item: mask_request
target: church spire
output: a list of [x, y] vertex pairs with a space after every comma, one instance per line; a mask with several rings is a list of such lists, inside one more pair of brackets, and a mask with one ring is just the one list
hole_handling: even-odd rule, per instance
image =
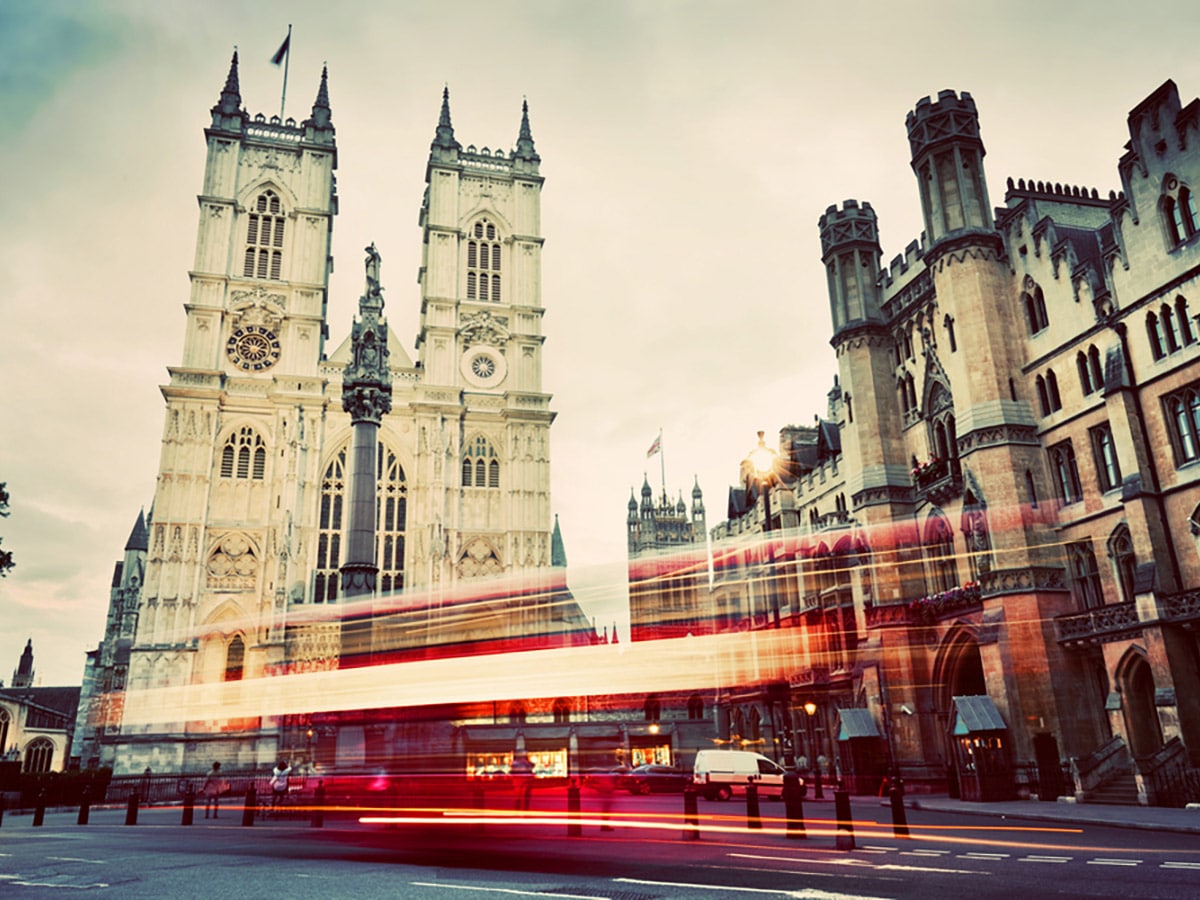
[[448, 86], [444, 86], [442, 104], [434, 140], [431, 145], [431, 149], [461, 150], [461, 146], [455, 138], [450, 113]]
[[557, 514], [555, 514], [555, 518], [551, 542], [551, 565], [555, 567], [566, 567], [567, 563], [565, 548]]
[[313, 105], [310, 117], [303, 123], [306, 133], [306, 140], [331, 143], [335, 131], [331, 119], [331, 110], [328, 92], [328, 75], [327, 66], [323, 66], [317, 95]]
[[212, 127], [230, 130], [240, 130], [245, 121], [246, 115], [241, 109], [241, 103], [238, 68], [238, 54], [236, 48], [233, 53], [229, 70], [225, 84], [217, 104], [211, 110], [213, 118]]
[[535, 149], [530, 127], [528, 115], [528, 105], [527, 100], [523, 100], [521, 121], [519, 135], [516, 146], [516, 157], [530, 162], [540, 162], [540, 158]]
[[133, 550], [139, 550], [144, 551], [148, 550], [148, 534], [143, 509], [139, 514], [128, 539], [125, 548], [126, 551]]

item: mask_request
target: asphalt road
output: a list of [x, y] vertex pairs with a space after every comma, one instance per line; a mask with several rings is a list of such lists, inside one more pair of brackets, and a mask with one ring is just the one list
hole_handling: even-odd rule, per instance
[[893, 837], [889, 809], [864, 800], [854, 802], [854, 849], [839, 849], [832, 803], [806, 803], [806, 838], [787, 838], [782, 803], [763, 803], [764, 828], [747, 829], [744, 804], [699, 802], [700, 838], [686, 840], [678, 796], [620, 797], [612, 809], [614, 831], [600, 831], [600, 806], [585, 794], [581, 836], [569, 836], [561, 805], [543, 797], [531, 819], [517, 819], [499, 806], [483, 825], [461, 821], [366, 827], [349, 818], [330, 817], [324, 828], [312, 828], [305, 820], [261, 821], [247, 829], [234, 809], [225, 808], [221, 819], [182, 828], [178, 809], [143, 809], [137, 826], [125, 826], [123, 810], [95, 810], [90, 825], [76, 826], [74, 813], [50, 813], [43, 827], [32, 828], [32, 816], [7, 814], [0, 829], [0, 896], [59, 897], [88, 893], [125, 897], [394, 897], [448, 900], [489, 897], [595, 898], [599, 900], [681, 900], [764, 897], [1002, 898], [1053, 897], [1195, 898], [1200, 895], [1200, 839], [1197, 835], [1049, 823], [909, 810], [910, 839]]

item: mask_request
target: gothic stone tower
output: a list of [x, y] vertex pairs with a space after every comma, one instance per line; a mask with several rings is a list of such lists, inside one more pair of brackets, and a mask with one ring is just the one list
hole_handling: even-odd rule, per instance
[[426, 170], [427, 189], [420, 217], [423, 234], [420, 331], [417, 342], [422, 381], [410, 400], [417, 442], [417, 463], [410, 502], [414, 512], [428, 527], [417, 534], [410, 584], [431, 586], [445, 581], [549, 566], [551, 560], [549, 474], [550, 397], [542, 391], [542, 331], [540, 199], [542, 180], [525, 105], [515, 151], [463, 148], [453, 133], [447, 89]]
[[[552, 558], [549, 494], [549, 400], [541, 386], [540, 175], [526, 109], [513, 152], [463, 149], [454, 138], [446, 92], [427, 168], [427, 188], [422, 210], [421, 324], [415, 364], [385, 322], [372, 329], [378, 362], [372, 383], [392, 383], [391, 411], [379, 407], [376, 439], [354, 448], [361, 347], [348, 337], [327, 355], [326, 308], [337, 155], [324, 71], [310, 117], [301, 123], [249, 115], [242, 109], [236, 53], [210, 127], [182, 364], [169, 369], [161, 460], [129, 671], [130, 705], [140, 688], [190, 685], [337, 668], [345, 655], [338, 616], [344, 562], [375, 573], [374, 591], [434, 588], [462, 579], [550, 569]], [[289, 745], [289, 722], [266, 714], [249, 720], [197, 721], [149, 722], [126, 707], [125, 721], [110, 722], [103, 756], [124, 771], [161, 770], [219, 757], [231, 765], [259, 764]], [[330, 728], [315, 728], [313, 751], [329, 763], [363, 763], [363, 739]], [[564, 629], [529, 604], [515, 602], [494, 628], [509, 637], [525, 628]], [[350, 553], [353, 504], [369, 510], [374, 491], [374, 550]], [[416, 644], [465, 637], [408, 629]], [[351, 497], [351, 472], [365, 469], [375, 477]], [[373, 316], [382, 311], [382, 297], [368, 288]], [[293, 610], [321, 605], [296, 622]]]

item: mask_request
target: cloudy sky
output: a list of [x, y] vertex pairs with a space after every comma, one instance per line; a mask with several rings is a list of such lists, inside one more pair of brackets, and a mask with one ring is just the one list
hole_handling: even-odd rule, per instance
[[[922, 227], [903, 120], [918, 99], [946, 88], [970, 91], [979, 105], [992, 202], [1001, 205], [1007, 175], [1115, 190], [1128, 110], [1169, 77], [1186, 102], [1200, 92], [1199, 18], [1190, 2], [1148, 4], [1138, 22], [1125, 2], [836, 3], [657, 0], [582, 2], [331, 3], [8, 0], [0, 5], [0, 151], [5, 200], [0, 223], [0, 475], [13, 499], [0, 533], [18, 565], [0, 584], [0, 678], [7, 682], [27, 638], [33, 639], [41, 684], [79, 683], [86, 650], [101, 638], [112, 570], [140, 508], [153, 499], [167, 366], [179, 363], [209, 114], [237, 45], [244, 105], [251, 113], [279, 111], [282, 72], [268, 61], [293, 23], [287, 115], [305, 118], [326, 62], [340, 158], [329, 317], [334, 347], [348, 329], [361, 286], [361, 247], [374, 240], [383, 256], [389, 322], [411, 349], [418, 323], [419, 202], [442, 89], [449, 84], [456, 135], [463, 144], [512, 148], [527, 97], [543, 174], [545, 389], [554, 394], [553, 505], [561, 520], [572, 570], [623, 571], [625, 502], [646, 473], [660, 490], [660, 460], [645, 453], [662, 428], [668, 491], [688, 493], [698, 476], [713, 525], [724, 517], [727, 490], [756, 434], [823, 415], [835, 368], [816, 220], [828, 205], [852, 198], [870, 201], [879, 214], [885, 262], [902, 251]], [[585, 595], [603, 623], [616, 612]]]

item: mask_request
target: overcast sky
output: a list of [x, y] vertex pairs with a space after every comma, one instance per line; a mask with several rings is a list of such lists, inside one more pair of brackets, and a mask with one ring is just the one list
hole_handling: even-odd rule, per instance
[[[418, 324], [419, 203], [443, 85], [449, 84], [456, 137], [464, 144], [512, 149], [526, 97], [543, 175], [545, 390], [553, 394], [553, 510], [560, 515], [572, 572], [599, 566], [623, 577], [626, 502], [646, 473], [658, 492], [661, 461], [645, 453], [662, 428], [668, 491], [688, 495], [698, 475], [712, 526], [724, 519], [727, 491], [756, 434], [822, 416], [836, 367], [816, 222], [828, 204], [869, 200], [879, 214], [885, 263], [918, 236], [922, 225], [903, 121], [918, 99], [946, 88], [971, 91], [979, 106], [992, 205], [1001, 205], [1007, 175], [1115, 190], [1128, 110], [1170, 77], [1186, 102], [1200, 92], [1200, 37], [1194, 3], [1012, 2], [622, 2], [184, 3], [4, 1], [0, 6], [0, 166], [4, 190], [0, 234], [0, 474], [12, 497], [0, 534], [18, 565], [0, 584], [0, 676], [7, 684], [26, 640], [33, 638], [39, 682], [46, 685], [79, 683], [86, 653], [102, 636], [112, 571], [139, 510], [152, 503], [164, 406], [159, 387], [180, 359], [208, 123], [236, 44], [241, 54], [241, 93], [248, 112], [278, 113], [282, 71], [268, 62], [293, 23], [287, 116], [307, 116], [326, 62], [340, 162], [329, 311], [332, 346], [347, 333], [362, 283], [361, 247], [374, 240], [382, 255], [389, 322], [411, 352]], [[581, 591], [602, 624], [617, 612]]]

